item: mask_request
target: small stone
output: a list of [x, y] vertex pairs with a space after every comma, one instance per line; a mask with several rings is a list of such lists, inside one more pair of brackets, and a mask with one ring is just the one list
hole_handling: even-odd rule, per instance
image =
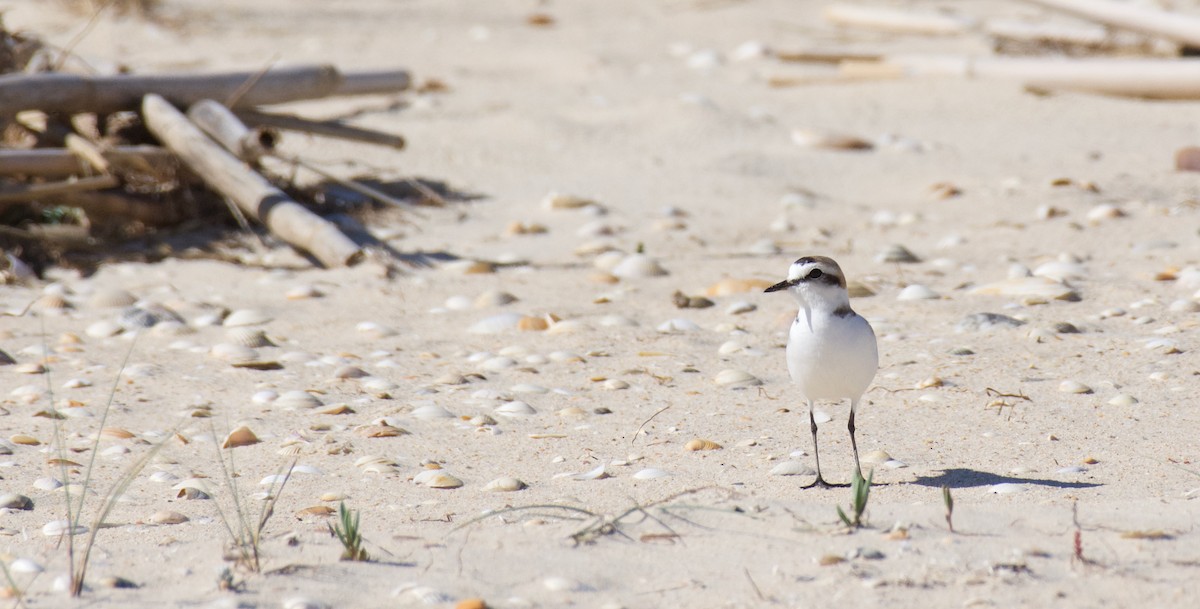
[[921, 261], [915, 254], [902, 245], [896, 244], [887, 247], [876, 256], [876, 261], [882, 263], [917, 263]]

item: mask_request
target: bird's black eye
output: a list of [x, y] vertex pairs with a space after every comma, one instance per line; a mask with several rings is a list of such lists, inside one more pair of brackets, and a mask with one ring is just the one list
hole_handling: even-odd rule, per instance
[[807, 276], [806, 278], [811, 280], [814, 279], [818, 279], [823, 276], [823, 272], [819, 269], [813, 269]]

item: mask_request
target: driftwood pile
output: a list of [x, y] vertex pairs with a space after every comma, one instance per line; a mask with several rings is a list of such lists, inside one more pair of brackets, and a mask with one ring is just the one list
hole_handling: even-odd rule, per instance
[[[350, 126], [339, 121], [320, 121], [263, 110], [262, 106], [335, 96], [397, 93], [411, 86], [406, 70], [343, 73], [331, 66], [304, 66], [231, 73], [146, 75], [84, 75], [38, 69], [53, 68], [37, 39], [8, 33], [0, 26], [0, 91], [0, 243], [10, 264], [16, 251], [44, 250], [50, 245], [94, 240], [103, 225], [131, 237], [181, 225], [215, 213], [256, 221], [276, 237], [328, 267], [353, 265], [363, 258], [361, 245], [284, 190], [296, 190], [263, 172], [260, 161], [269, 156], [284, 158], [275, 149], [279, 130], [291, 130], [397, 148], [405, 146], [401, 136]], [[364, 184], [334, 178], [296, 158], [287, 158], [288, 163], [308, 167], [347, 190], [390, 204], [400, 204], [395, 198]], [[438, 195], [422, 188], [427, 199]]]
[[[938, 36], [983, 35], [993, 42], [994, 54], [981, 56], [937, 54], [897, 54], [819, 50], [778, 54], [784, 59], [800, 62], [832, 63], [838, 67], [836, 81], [887, 78], [947, 77], [1016, 80], [1033, 91], [1077, 91], [1155, 99], [1200, 99], [1200, 59], [1194, 58], [1200, 48], [1200, 17], [1151, 8], [1143, 3], [1113, 0], [1026, 0], [1030, 3], [1084, 20], [1079, 25], [1046, 23], [1044, 19], [976, 19], [969, 15], [970, 3], [955, 6], [964, 13], [918, 12], [857, 4], [833, 4], [823, 13], [827, 21], [844, 28], [898, 34]], [[805, 79], [778, 79], [778, 85], [804, 84]]]

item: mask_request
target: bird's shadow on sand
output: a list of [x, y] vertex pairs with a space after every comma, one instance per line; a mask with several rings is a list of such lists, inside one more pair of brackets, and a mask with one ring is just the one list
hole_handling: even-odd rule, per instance
[[937, 476], [918, 476], [914, 483], [920, 485], [934, 487], [948, 486], [953, 489], [989, 486], [1003, 483], [1022, 484], [1028, 484], [1065, 489], [1094, 488], [1102, 485], [1098, 483], [1084, 482], [1074, 482], [1055, 480], [1006, 476], [977, 470], [956, 468], [945, 470]]

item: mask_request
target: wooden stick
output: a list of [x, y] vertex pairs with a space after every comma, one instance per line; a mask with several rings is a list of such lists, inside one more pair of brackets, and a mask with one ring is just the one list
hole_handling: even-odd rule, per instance
[[317, 135], [380, 145], [402, 150], [405, 146], [405, 140], [401, 136], [348, 125], [336, 120], [326, 121], [316, 121], [293, 115], [268, 113], [252, 109], [237, 110], [236, 115], [249, 125], [301, 132]]
[[244, 162], [255, 164], [274, 147], [274, 137], [263, 129], [250, 129], [243, 123], [225, 106], [211, 99], [205, 99], [197, 102], [188, 109], [187, 115], [190, 120], [228, 151], [232, 153]]
[[[44, 177], [60, 177], [83, 174], [87, 171], [88, 164], [70, 151], [56, 148], [41, 148], [39, 149], [0, 149], [0, 175], [18, 175]], [[174, 162], [174, 156], [162, 148], [154, 146], [121, 146], [101, 152], [112, 168], [130, 168], [144, 171], [155, 166], [160, 166]]]
[[1161, 37], [1193, 47], [1200, 47], [1200, 18], [1182, 14], [1148, 8], [1129, 2], [1117, 2], [1110, 0], [1026, 0], [1032, 3], [1111, 26]]
[[[145, 94], [156, 93], [184, 107], [205, 98], [228, 99], [243, 83], [259, 74], [251, 72], [183, 75], [125, 75], [92, 77], [58, 73], [0, 75], [0, 116], [15, 114], [24, 110], [37, 109], [47, 113], [73, 114], [87, 112], [102, 114], [135, 109]], [[256, 106], [332, 96], [396, 92], [409, 87], [409, 77], [406, 71], [399, 70], [342, 75], [333, 66], [300, 66], [272, 70], [261, 76], [252, 88], [238, 99], [237, 106]]]
[[293, 246], [311, 253], [319, 262], [328, 267], [353, 265], [362, 259], [362, 250], [336, 227], [289, 198], [284, 193], [206, 136], [179, 111], [161, 96], [150, 94], [144, 98], [142, 112], [147, 126], [158, 139], [215, 190], [230, 199], [248, 215], [255, 218], [281, 239]]
[[85, 191], [113, 188], [119, 185], [119, 180], [112, 175], [104, 175], [50, 183], [30, 184], [20, 184], [0, 188], [0, 208], [10, 204], [38, 200]]
[[983, 31], [992, 37], [1022, 42], [1037, 43], [1046, 42], [1068, 44], [1086, 47], [1100, 47], [1111, 42], [1113, 38], [1111, 32], [1104, 27], [1091, 25], [1083, 26], [1066, 26], [1059, 24], [997, 19], [986, 22], [983, 27]]
[[884, 71], [890, 68], [905, 76], [954, 76], [968, 78], [1001, 78], [1021, 81], [1029, 88], [1049, 91], [1066, 90], [1155, 99], [1200, 99], [1200, 59], [1046, 59], [1024, 58], [981, 58], [961, 56], [896, 55], [887, 58], [877, 66]]
[[872, 7], [842, 4], [834, 4], [825, 8], [823, 15], [825, 19], [837, 25], [900, 33], [943, 35], [963, 33], [972, 26], [972, 21], [966, 18], [934, 13], [918, 13], [880, 7]]

